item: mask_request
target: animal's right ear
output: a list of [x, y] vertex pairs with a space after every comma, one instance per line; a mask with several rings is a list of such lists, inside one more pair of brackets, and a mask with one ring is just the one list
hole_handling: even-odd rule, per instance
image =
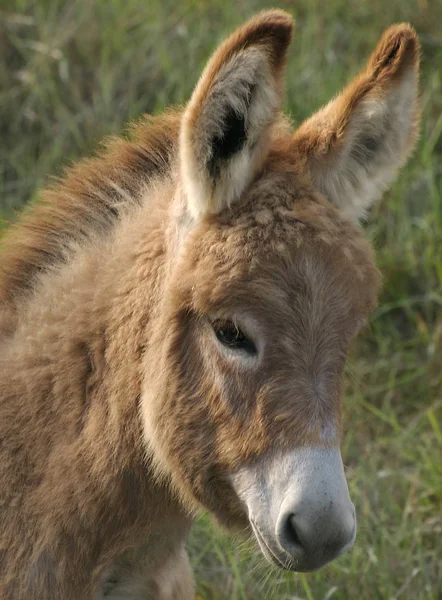
[[194, 218], [220, 211], [237, 200], [248, 186], [266, 158], [269, 144], [269, 130], [276, 119], [281, 103], [285, 62], [293, 25], [291, 16], [281, 10], [271, 10], [260, 13], [221, 44], [207, 65], [198, 83], [184, 114], [180, 137], [180, 162], [181, 174], [189, 210]]

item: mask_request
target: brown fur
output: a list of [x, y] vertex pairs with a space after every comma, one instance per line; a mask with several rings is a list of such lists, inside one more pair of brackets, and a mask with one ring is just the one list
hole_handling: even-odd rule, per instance
[[[315, 188], [308, 156], [328, 144], [305, 124], [294, 138], [281, 117], [275, 116], [262, 165], [251, 183], [233, 205], [197, 218], [189, 214], [178, 160], [180, 112], [137, 124], [132, 141], [115, 140], [99, 158], [79, 164], [11, 229], [2, 244], [0, 287], [2, 337], [0, 341], [0, 594], [2, 600], [40, 599], [147, 598], [186, 600], [192, 597], [192, 582], [183, 544], [196, 510], [206, 509], [227, 526], [247, 527], [247, 517], [227, 478], [239, 466], [281, 449], [339, 443], [324, 433], [330, 425], [340, 427], [340, 381], [348, 345], [376, 302], [379, 279], [370, 247], [359, 228]], [[273, 84], [281, 95], [277, 76], [290, 38], [291, 18], [278, 10], [257, 17], [225, 43], [211, 67], [211, 78], [234, 54], [251, 45], [262, 45], [271, 58]], [[245, 377], [243, 364], [230, 360], [215, 340], [207, 317], [229, 318], [249, 313], [266, 345], [258, 364]], [[399, 45], [393, 59], [371, 59], [370, 66], [383, 90], [409, 68], [417, 68], [415, 36], [410, 27], [392, 29], [376, 53], [385, 56]], [[367, 86], [367, 76], [362, 74], [339, 101], [342, 106], [333, 140], [338, 137]], [[210, 81], [203, 81], [198, 102], [206, 102]], [[235, 158], [227, 157], [219, 168], [225, 169]]]
[[3, 326], [7, 331], [13, 328], [15, 308], [23, 296], [30, 293], [38, 282], [39, 275], [51, 265], [69, 260], [72, 246], [84, 243], [100, 234], [106, 235], [119, 219], [122, 210], [140, 202], [144, 186], [154, 177], [162, 174], [170, 168], [170, 159], [177, 141], [180, 119], [179, 112], [172, 112], [156, 118], [146, 116], [131, 128], [129, 141], [122, 139], [110, 139], [99, 157], [80, 162], [68, 170], [64, 178], [42, 193], [41, 201], [23, 215], [19, 222], [11, 226], [1, 242], [2, 258], [0, 265], [0, 303], [11, 310], [10, 317], [13, 322], [5, 322]]

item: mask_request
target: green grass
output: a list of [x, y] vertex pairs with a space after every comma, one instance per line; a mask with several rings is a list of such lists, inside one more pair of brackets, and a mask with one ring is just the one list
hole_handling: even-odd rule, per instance
[[[344, 457], [351, 493], [358, 511], [359, 531], [355, 549], [318, 573], [306, 575], [287, 574], [269, 568], [254, 546], [235, 539], [213, 526], [208, 517], [203, 517], [192, 532], [189, 545], [197, 577], [198, 593], [204, 600], [385, 599], [435, 600], [442, 598], [442, 33], [442, 0], [299, 0], [278, 2], [297, 18], [289, 66], [286, 109], [297, 122], [324, 103], [361, 67], [383, 29], [393, 22], [405, 20], [414, 24], [422, 40], [422, 135], [414, 156], [382, 203], [373, 211], [366, 231], [376, 246], [385, 284], [380, 304], [368, 328], [354, 346], [346, 380]], [[258, 0], [224, 1], [120, 0], [15, 0], [0, 2], [0, 230], [26, 202], [38, 198], [38, 189], [73, 159], [92, 150], [102, 136], [122, 130], [123, 124], [145, 111], [160, 112], [166, 105], [185, 102], [210, 52], [224, 35], [254, 12], [271, 4]]]

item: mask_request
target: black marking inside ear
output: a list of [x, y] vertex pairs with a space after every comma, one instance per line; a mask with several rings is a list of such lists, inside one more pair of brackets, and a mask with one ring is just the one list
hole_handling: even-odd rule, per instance
[[401, 47], [401, 40], [396, 40], [392, 48], [389, 53], [385, 58], [383, 62], [384, 65], [387, 66], [391, 65], [394, 61]]
[[253, 100], [253, 96], [257, 85], [242, 81], [240, 82], [243, 87], [243, 98], [245, 109], [245, 113], [238, 113], [233, 107], [229, 107], [224, 119], [223, 128], [223, 134], [214, 136], [211, 141], [212, 153], [207, 166], [211, 177], [215, 178], [219, 175], [220, 163], [229, 159], [243, 148], [247, 140], [246, 112], [248, 112]]
[[355, 160], [360, 164], [364, 166], [371, 162], [380, 151], [383, 141], [381, 135], [377, 134], [362, 133], [357, 139], [351, 152]]
[[237, 114], [232, 108], [226, 116], [224, 127], [224, 132], [222, 136], [214, 136], [212, 140], [212, 155], [208, 163], [208, 169], [211, 176], [214, 177], [218, 174], [220, 161], [229, 159], [232, 155], [240, 151], [246, 142], [246, 135], [245, 116]]

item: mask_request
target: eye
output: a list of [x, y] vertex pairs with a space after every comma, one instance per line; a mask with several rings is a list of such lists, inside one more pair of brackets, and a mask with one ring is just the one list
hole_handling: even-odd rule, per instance
[[214, 320], [212, 324], [213, 329], [218, 340], [225, 346], [231, 349], [244, 351], [252, 355], [258, 353], [255, 345], [238, 327], [232, 320]]

